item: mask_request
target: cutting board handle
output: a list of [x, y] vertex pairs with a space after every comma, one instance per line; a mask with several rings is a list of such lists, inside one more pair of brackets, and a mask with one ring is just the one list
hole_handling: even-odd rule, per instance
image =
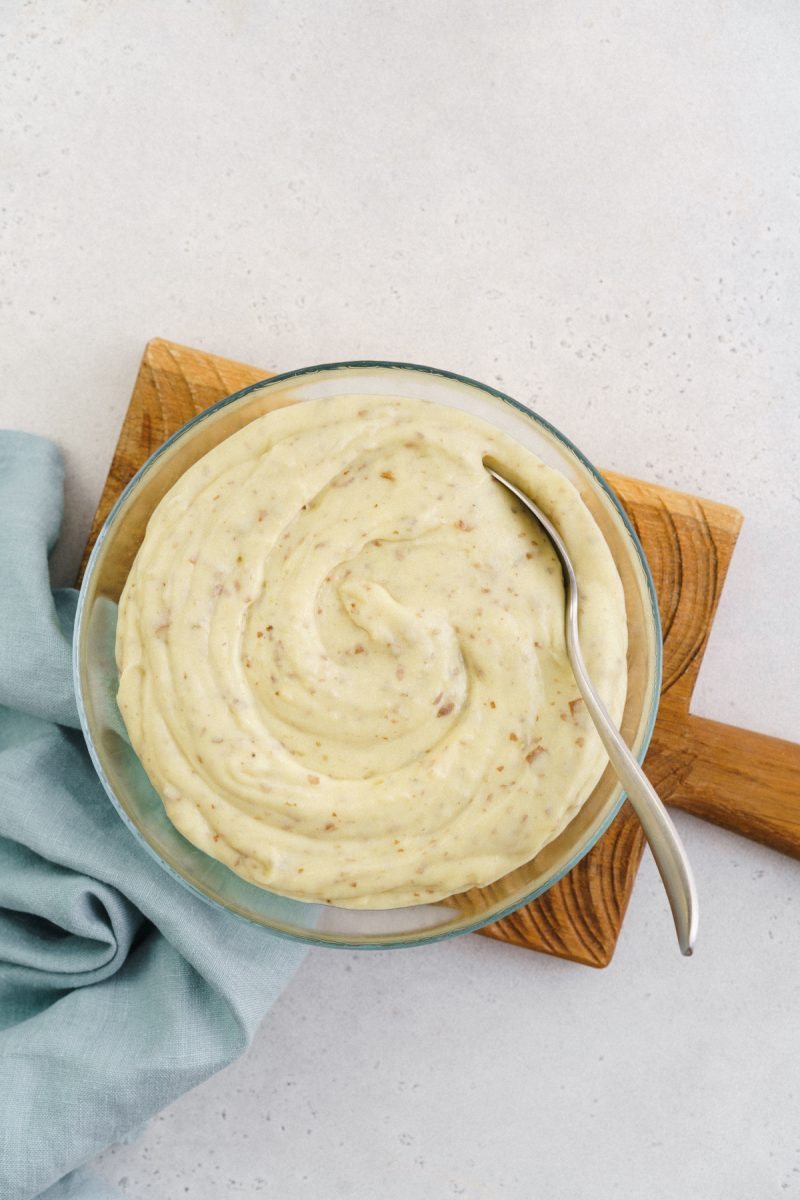
[[683, 759], [660, 791], [667, 803], [800, 859], [800, 745], [699, 717], [689, 716], [668, 729], [675, 732], [675, 750]]

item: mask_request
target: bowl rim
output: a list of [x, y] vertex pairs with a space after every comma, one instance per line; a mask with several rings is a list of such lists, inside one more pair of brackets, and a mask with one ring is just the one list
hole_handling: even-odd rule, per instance
[[544, 428], [574, 456], [610, 500], [635, 549], [644, 577], [653, 625], [655, 657], [650, 705], [637, 758], [641, 765], [649, 747], [659, 707], [663, 673], [663, 634], [654, 580], [639, 537], [619, 498], [598, 469], [568, 437], [539, 412], [497, 388], [456, 372], [408, 362], [374, 359], [359, 359], [312, 365], [268, 376], [222, 398], [194, 416], [158, 446], [129, 481], [107, 515], [95, 541], [82, 578], [76, 611], [72, 652], [73, 680], [81, 727], [90, 757], [101, 783], [119, 816], [148, 854], [181, 885], [215, 909], [244, 920], [269, 934], [304, 944], [335, 949], [366, 950], [404, 949], [432, 944], [477, 931], [514, 913], [546, 892], [569, 873], [587, 855], [613, 823], [627, 796], [624, 788], [606, 818], [561, 869], [540, 886], [508, 906], [453, 929], [407, 934], [382, 934], [369, 941], [326, 936], [325, 931], [304, 930], [302, 934], [258, 921], [213, 897], [192, 882], [159, 854], [124, 809], [101, 763], [89, 725], [81, 677], [81, 655], [87, 594], [100, 551], [129, 495], [167, 449], [208, 417], [259, 389], [316, 374], [357, 369], [405, 371], [442, 378], [472, 387], [499, 399]]

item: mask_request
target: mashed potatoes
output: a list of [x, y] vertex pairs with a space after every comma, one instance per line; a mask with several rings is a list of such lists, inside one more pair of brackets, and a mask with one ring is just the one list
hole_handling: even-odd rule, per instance
[[298, 899], [372, 909], [433, 901], [494, 880], [532, 857], [563, 828], [594, 788], [607, 759], [582, 705], [565, 653], [563, 580], [554, 552], [534, 520], [483, 469], [489, 455], [551, 516], [571, 550], [581, 587], [581, 639], [587, 666], [615, 720], [620, 720], [626, 692], [626, 623], [622, 587], [608, 547], [572, 484], [506, 435], [461, 411], [408, 399], [343, 395], [270, 412], [220, 444], [186, 472], [155, 510], [120, 601], [117, 641], [119, 704], [129, 736], [173, 823], [191, 842], [255, 884]]

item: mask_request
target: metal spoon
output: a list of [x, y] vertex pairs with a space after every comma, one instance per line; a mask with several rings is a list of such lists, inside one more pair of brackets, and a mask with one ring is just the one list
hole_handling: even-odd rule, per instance
[[614, 769], [642, 826], [664, 885], [671, 907], [681, 952], [685, 955], [692, 955], [698, 924], [698, 903], [692, 871], [683, 845], [666, 809], [611, 719], [602, 700], [588, 676], [580, 648], [578, 626], [578, 583], [569, 554], [559, 534], [547, 517], [531, 499], [491, 467], [486, 466], [487, 471], [519, 500], [536, 518], [553, 545], [563, 571], [567, 599], [565, 625], [567, 652], [578, 688]]

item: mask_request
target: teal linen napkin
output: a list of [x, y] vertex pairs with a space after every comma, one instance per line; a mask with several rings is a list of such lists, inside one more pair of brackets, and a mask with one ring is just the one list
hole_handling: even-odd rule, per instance
[[82, 1171], [67, 1174], [243, 1052], [261, 1018], [280, 993], [302, 957], [303, 949], [211, 908], [179, 885], [149, 857], [120, 820], [97, 779], [80, 732], [71, 674], [71, 636], [77, 596], [73, 590], [50, 592], [47, 557], [59, 533], [64, 472], [59, 453], [50, 442], [24, 434], [0, 432], [0, 1197], [4, 1200], [100, 1200], [110, 1194], [104, 1183]]

